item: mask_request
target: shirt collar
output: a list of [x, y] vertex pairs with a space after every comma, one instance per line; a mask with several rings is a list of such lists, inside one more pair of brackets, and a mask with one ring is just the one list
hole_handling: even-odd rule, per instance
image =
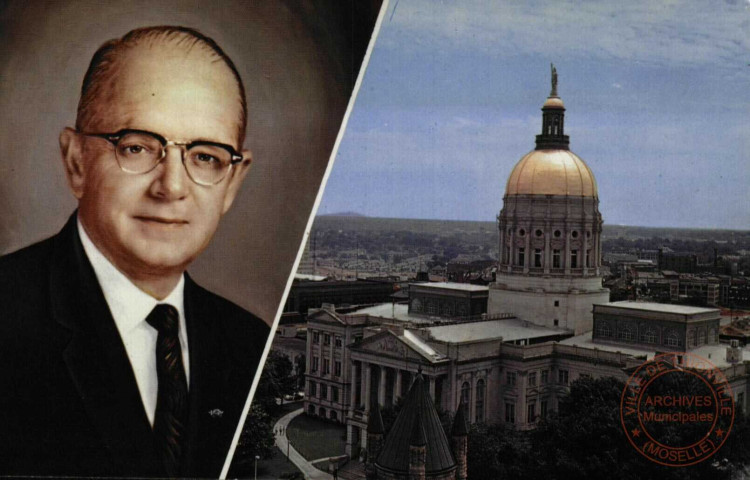
[[168, 296], [162, 300], [158, 300], [138, 288], [103, 255], [87, 234], [79, 218], [77, 224], [79, 235], [85, 252], [93, 268], [103, 293], [114, 319], [121, 334], [127, 333], [141, 324], [157, 304], [164, 303], [170, 304], [178, 310], [180, 317], [180, 336], [186, 338], [184, 319], [184, 274], [180, 276], [179, 282]]

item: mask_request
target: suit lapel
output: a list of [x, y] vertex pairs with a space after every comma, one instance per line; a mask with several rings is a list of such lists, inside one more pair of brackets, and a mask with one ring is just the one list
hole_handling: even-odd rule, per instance
[[50, 283], [53, 317], [70, 331], [70, 341], [63, 352], [63, 358], [91, 422], [101, 436], [101, 442], [112, 461], [114, 472], [125, 471], [146, 475], [161, 474], [161, 467], [157, 459], [151, 428], [144, 410], [137, 384], [124, 346], [91, 266], [84, 252], [78, 236], [75, 214], [73, 215], [56, 240]]
[[217, 477], [223, 465], [237, 425], [238, 408], [234, 391], [243, 382], [238, 382], [233, 378], [234, 368], [217, 317], [220, 313], [216, 311], [210, 298], [186, 274], [185, 291], [185, 307], [190, 357], [190, 408], [188, 444], [186, 452], [186, 461], [183, 465], [183, 475]]

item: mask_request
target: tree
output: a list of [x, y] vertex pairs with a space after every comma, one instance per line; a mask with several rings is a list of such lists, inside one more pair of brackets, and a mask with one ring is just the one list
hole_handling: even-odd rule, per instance
[[245, 470], [248, 466], [252, 466], [256, 455], [265, 460], [273, 457], [276, 453], [274, 436], [273, 431], [273, 422], [270, 416], [265, 412], [261, 406], [256, 404], [252, 406], [249, 412], [239, 440], [237, 446], [232, 464], [233, 470]]
[[267, 357], [255, 396], [253, 400], [253, 404], [262, 406], [266, 413], [273, 414], [279, 407], [276, 399], [281, 399], [286, 395], [293, 395], [297, 390], [297, 384], [298, 378], [293, 372], [293, 366], [291, 360], [284, 354], [272, 350]]

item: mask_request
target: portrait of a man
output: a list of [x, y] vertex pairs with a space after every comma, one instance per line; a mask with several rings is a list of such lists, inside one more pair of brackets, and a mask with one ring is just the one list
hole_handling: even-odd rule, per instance
[[[64, 178], [77, 206], [59, 233], [0, 257], [0, 426], [0, 475], [47, 475], [195, 477], [217, 477], [225, 461], [269, 334], [268, 306], [257, 317], [246, 308], [200, 286], [186, 270], [206, 249], [235, 201], [255, 159], [245, 144], [254, 91], [247, 91], [238, 67], [215, 40], [192, 27], [162, 25], [136, 28], [98, 47], [82, 79], [74, 126], [63, 128], [58, 138]], [[308, 196], [312, 200], [321, 176], [311, 178]], [[288, 243], [300, 245], [302, 222], [297, 222], [294, 238]], [[290, 272], [293, 256], [274, 269]], [[313, 205], [303, 202], [301, 219]]]

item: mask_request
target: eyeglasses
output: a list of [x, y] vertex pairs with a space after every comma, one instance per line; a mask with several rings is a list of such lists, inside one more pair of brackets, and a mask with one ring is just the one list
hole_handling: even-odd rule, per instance
[[207, 186], [214, 185], [222, 181], [228, 174], [234, 165], [243, 161], [243, 156], [232, 147], [225, 144], [208, 141], [178, 142], [170, 141], [158, 134], [142, 130], [124, 129], [115, 133], [105, 134], [77, 132], [81, 135], [106, 139], [115, 147], [115, 156], [120, 169], [125, 172], [135, 174], [144, 174], [153, 170], [166, 157], [166, 147], [171, 146], [180, 147], [182, 154], [182, 162], [190, 178], [197, 184]]

